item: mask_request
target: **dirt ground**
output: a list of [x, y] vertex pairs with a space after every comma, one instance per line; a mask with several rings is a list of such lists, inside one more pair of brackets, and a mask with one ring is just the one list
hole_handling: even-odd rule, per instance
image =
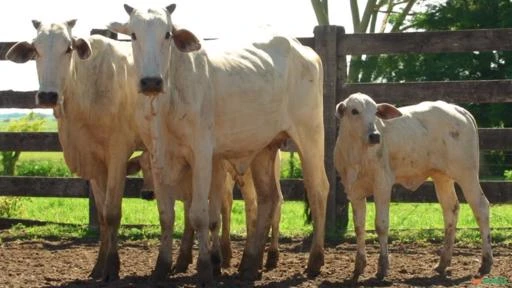
[[[0, 244], [0, 287], [149, 287], [147, 281], [157, 256], [157, 241], [120, 242], [121, 269], [120, 274], [121, 280], [108, 284], [94, 282], [87, 277], [92, 268], [98, 251], [98, 243], [79, 241], [7, 241]], [[410, 244], [404, 245], [390, 244], [391, 259], [390, 274], [385, 281], [380, 282], [375, 279], [378, 251], [377, 245], [367, 245], [368, 257], [368, 265], [364, 275], [356, 286], [408, 287], [413, 286], [470, 286], [473, 280], [472, 276], [479, 267], [479, 249], [456, 246], [451, 267], [446, 277], [439, 276], [432, 270], [438, 260], [437, 252], [441, 244], [423, 245]], [[253, 283], [239, 281], [236, 276], [237, 267], [241, 258], [244, 241], [238, 240], [233, 241], [234, 256], [231, 269], [224, 270], [223, 275], [217, 279], [217, 287], [334, 287], [353, 286], [349, 280], [354, 263], [355, 244], [347, 244], [333, 245], [326, 248], [326, 260], [321, 275], [314, 279], [308, 279], [303, 273], [307, 260], [308, 245], [300, 239], [283, 240], [280, 246], [280, 259], [278, 268], [272, 271], [264, 271], [262, 279]], [[494, 251], [495, 260], [492, 272], [488, 277], [488, 282], [493, 280], [510, 282], [500, 287], [512, 286], [512, 246], [495, 246]], [[195, 266], [191, 266], [188, 273], [173, 275], [163, 287], [192, 287], [196, 285]]]

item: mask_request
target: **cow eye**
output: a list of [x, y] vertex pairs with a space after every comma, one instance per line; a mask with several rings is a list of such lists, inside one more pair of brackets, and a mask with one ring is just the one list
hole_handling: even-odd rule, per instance
[[132, 40], [136, 40], [136, 34], [135, 33], [131, 33], [131, 38]]
[[356, 109], [352, 109], [351, 111], [352, 115], [358, 115], [359, 113], [360, 112]]
[[73, 49], [71, 45], [69, 46], [68, 46], [65, 52], [67, 54], [71, 53]]
[[167, 39], [167, 40], [171, 38], [171, 33], [169, 32], [168, 31], [165, 35], [165, 39]]

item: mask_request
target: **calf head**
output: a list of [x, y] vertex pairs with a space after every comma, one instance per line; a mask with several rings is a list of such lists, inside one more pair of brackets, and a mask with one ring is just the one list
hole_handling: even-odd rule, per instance
[[373, 99], [366, 95], [361, 93], [356, 93], [351, 95], [343, 101], [337, 104], [336, 109], [336, 116], [340, 121], [341, 129], [352, 141], [356, 141], [368, 145], [373, 145], [381, 143], [381, 135], [376, 126], [377, 117], [385, 120], [399, 117], [403, 114], [395, 107], [386, 103], [377, 104]]
[[44, 25], [39, 21], [33, 20], [32, 22], [38, 33], [32, 43], [26, 42], [19, 42], [10, 48], [6, 55], [8, 60], [18, 63], [23, 63], [35, 58], [40, 88], [36, 96], [36, 105], [52, 108], [64, 100], [61, 89], [65, 82], [67, 77], [72, 77], [71, 69], [72, 63], [72, 54], [75, 52], [80, 59], [87, 59], [91, 54], [91, 47], [87, 40], [73, 37], [71, 31], [77, 20], [72, 20], [59, 24], [52, 24]]
[[140, 92], [147, 96], [155, 96], [164, 92], [166, 83], [163, 78], [168, 74], [172, 45], [182, 52], [191, 52], [201, 49], [201, 44], [194, 34], [187, 30], [183, 29], [176, 29], [171, 20], [171, 16], [177, 5], [172, 4], [163, 9], [150, 9], [146, 12], [140, 11], [125, 4], [124, 7], [130, 18], [128, 22], [123, 24], [122, 23], [114, 22], [109, 25], [109, 29], [115, 32], [131, 36], [135, 66], [138, 76], [138, 83]]

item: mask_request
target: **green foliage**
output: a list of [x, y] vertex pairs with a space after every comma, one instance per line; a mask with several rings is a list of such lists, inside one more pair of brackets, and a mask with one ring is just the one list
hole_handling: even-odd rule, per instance
[[19, 197], [0, 197], [0, 217], [11, 217], [17, 214], [19, 211], [21, 204], [21, 198]]
[[300, 159], [296, 154], [295, 152], [291, 152], [287, 153], [285, 152], [281, 152], [281, 168], [280, 175], [281, 179], [303, 178], [301, 177], [303, 177]]
[[[9, 132], [36, 132], [40, 131], [45, 124], [46, 120], [33, 112], [31, 112], [25, 116], [14, 120], [10, 120], [7, 126], [6, 130]], [[16, 164], [20, 156], [21, 151], [1, 151], [2, 159], [2, 164], [3, 168], [2, 173], [4, 175], [14, 175]]]
[[512, 180], [512, 170], [508, 170], [504, 171], [504, 176], [506, 180]]
[[20, 176], [35, 176], [58, 177], [71, 177], [72, 175], [68, 168], [65, 164], [60, 161], [44, 160], [29, 160], [27, 161], [21, 161], [16, 165], [17, 175]]

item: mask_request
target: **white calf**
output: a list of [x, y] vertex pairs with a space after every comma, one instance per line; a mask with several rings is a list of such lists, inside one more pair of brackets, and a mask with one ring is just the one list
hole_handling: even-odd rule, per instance
[[375, 223], [380, 245], [380, 254], [377, 278], [381, 279], [387, 275], [388, 265], [388, 254], [387, 245], [388, 237], [389, 205], [392, 185], [398, 183], [411, 190], [415, 190], [424, 182], [427, 177], [431, 177], [435, 185], [437, 196], [442, 207], [445, 225], [445, 239], [440, 261], [435, 270], [442, 274], [451, 262], [459, 204], [454, 187], [454, 181], [459, 184], [467, 201], [471, 207], [479, 226], [483, 244], [482, 262], [479, 271], [480, 275], [489, 273], [493, 262], [489, 224], [489, 203], [482, 191], [479, 182], [479, 145], [477, 125], [471, 114], [461, 107], [441, 101], [433, 102], [424, 102], [417, 105], [403, 107], [398, 109], [388, 104], [376, 104], [369, 96], [358, 93], [352, 95], [336, 106], [336, 114], [340, 121], [340, 128], [335, 150], [335, 164], [353, 208], [354, 220], [358, 247], [354, 275], [354, 281], [362, 274], [366, 263], [366, 258], [364, 245], [366, 197], [373, 195], [376, 207], [376, 218]]

